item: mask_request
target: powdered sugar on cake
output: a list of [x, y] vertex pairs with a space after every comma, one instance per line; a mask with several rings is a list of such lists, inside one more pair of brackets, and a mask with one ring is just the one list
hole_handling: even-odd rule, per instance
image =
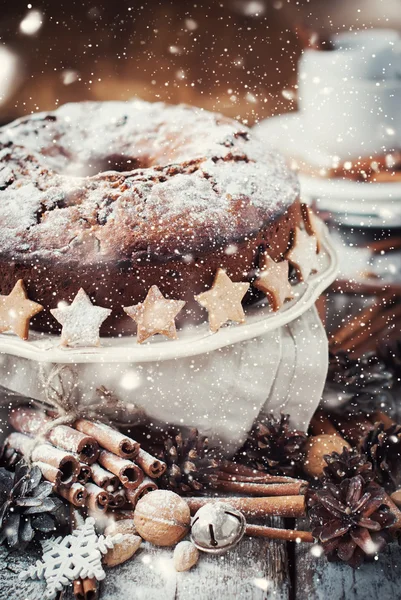
[[0, 251], [12, 252], [15, 257], [29, 253], [33, 256], [57, 255], [68, 260], [71, 247], [75, 248], [74, 257], [82, 247], [81, 259], [88, 262], [122, 257], [144, 252], [160, 255], [198, 251], [245, 237], [285, 211], [299, 195], [297, 180], [280, 157], [265, 150], [246, 127], [221, 115], [187, 107], [136, 101], [68, 104], [53, 112], [20, 119], [0, 131]]

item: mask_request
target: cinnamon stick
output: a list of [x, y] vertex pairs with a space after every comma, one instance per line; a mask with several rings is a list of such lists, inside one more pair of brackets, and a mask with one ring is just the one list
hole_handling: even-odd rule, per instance
[[88, 482], [92, 475], [92, 467], [88, 465], [81, 463], [79, 465], [79, 471], [77, 477], [77, 482], [83, 485], [84, 485]]
[[305, 494], [308, 486], [307, 482], [302, 480], [295, 480], [291, 483], [273, 483], [269, 484], [263, 483], [254, 483], [218, 480], [213, 483], [213, 487], [218, 490], [233, 493], [241, 493], [254, 496], [287, 496]]
[[401, 316], [401, 303], [393, 305], [386, 309], [381, 311], [370, 321], [368, 326], [354, 336], [347, 339], [346, 348], [354, 350], [363, 343], [370, 339], [374, 339], [374, 336], [381, 333], [384, 328], [388, 326], [390, 322], [395, 323]]
[[47, 443], [39, 444], [34, 446], [33, 440], [24, 434], [18, 433], [13, 433], [8, 436], [5, 444], [27, 457], [31, 456], [31, 461], [44, 463], [56, 468], [61, 472], [60, 482], [64, 485], [69, 485], [76, 481], [79, 470], [79, 465], [78, 461], [74, 456], [63, 451]]
[[99, 596], [98, 595], [99, 592], [97, 580], [94, 578], [87, 578], [83, 580], [83, 584], [84, 598], [86, 600], [97, 600]]
[[110, 494], [103, 489], [92, 483], [86, 483], [85, 487], [87, 494], [87, 499], [86, 504], [88, 508], [92, 511], [96, 512], [106, 512], [109, 502], [110, 498]]
[[352, 444], [357, 446], [361, 439], [367, 432], [373, 428], [372, 422], [366, 417], [362, 415], [356, 416], [351, 416], [346, 419], [338, 417], [337, 420], [338, 425], [346, 440], [348, 440]]
[[123, 507], [127, 503], [127, 499], [125, 489], [120, 489], [110, 493], [109, 504], [109, 508], [112, 509], [119, 509]]
[[371, 421], [373, 424], [377, 422], [382, 422], [387, 430], [389, 428], [396, 424], [394, 420], [390, 418], [387, 414], [381, 411], [377, 411], [371, 416]]
[[88, 493], [85, 487], [79, 483], [74, 483], [70, 488], [60, 487], [56, 487], [56, 492], [64, 498], [71, 504], [77, 507], [81, 508], [85, 506], [87, 499]]
[[135, 462], [140, 466], [146, 475], [151, 478], [158, 478], [162, 476], [166, 470], [167, 466], [164, 462], [157, 459], [153, 456], [141, 448], [135, 458]]
[[325, 434], [330, 435], [340, 435], [338, 431], [330, 419], [326, 412], [321, 409], [318, 409], [313, 416], [310, 423], [311, 431], [314, 436]]
[[256, 471], [257, 474], [251, 475], [253, 476], [238, 474], [234, 474], [223, 471], [218, 471], [213, 473], [212, 481], [228, 481], [248, 483], [255, 483], [278, 484], [285, 484], [298, 482], [299, 480], [290, 477], [282, 476], [274, 476], [264, 472], [260, 471]]
[[374, 302], [374, 303], [352, 318], [331, 336], [330, 341], [330, 345], [335, 352], [347, 346], [346, 342], [350, 338], [356, 335], [360, 331], [365, 329], [374, 317], [380, 313], [385, 305], [389, 303], [389, 299], [387, 296], [383, 296]]
[[119, 457], [112, 453], [106, 450], [102, 450], [99, 455], [99, 464], [106, 469], [110, 471], [119, 478], [124, 487], [131, 489], [136, 489], [143, 480], [144, 476], [143, 471], [133, 462]]
[[73, 582], [73, 593], [75, 600], [85, 600], [85, 597], [83, 587], [83, 581], [82, 579], [78, 579]]
[[287, 518], [297, 518], [305, 515], [305, 498], [302, 494], [298, 496], [270, 497], [238, 497], [206, 498], [202, 497], [198, 498], [184, 498], [190, 508], [191, 514], [195, 514], [198, 509], [208, 503], [219, 502], [223, 502], [229, 504], [242, 512], [245, 516], [257, 518], [271, 516], [279, 516]]
[[[65, 425], [53, 427], [46, 436], [47, 440], [56, 447], [77, 454], [80, 461], [89, 464], [94, 463], [97, 459], [99, 452], [99, 446], [97, 442], [94, 438], [79, 432], [72, 428]], [[53, 420], [36, 410], [28, 408], [19, 407], [12, 410], [9, 416], [9, 421], [13, 428], [19, 432], [30, 435], [37, 435], [41, 430], [45, 426]]]
[[138, 501], [145, 495], [150, 492], [158, 489], [157, 484], [150, 478], [146, 477], [141, 483], [135, 490], [126, 489], [126, 497], [128, 502], [134, 507], [135, 507]]
[[118, 431], [102, 423], [95, 423], [84, 419], [80, 419], [74, 423], [74, 427], [79, 431], [93, 437], [97, 441], [100, 446], [122, 458], [127, 459], [135, 458], [138, 454], [140, 447], [139, 443], [126, 436], [125, 436]]
[[120, 482], [117, 476], [102, 467], [97, 463], [96, 463], [91, 466], [91, 477], [96, 485], [100, 487], [105, 489], [109, 493], [115, 492], [118, 488]]
[[[34, 465], [38, 466], [42, 473], [43, 478], [52, 483], [57, 487], [61, 485], [62, 473], [60, 470], [46, 463], [40, 462], [35, 462]], [[71, 484], [72, 486], [72, 481]]]
[[386, 293], [397, 298], [401, 297], [401, 284], [391, 283], [378, 280], [365, 280], [337, 280], [327, 289], [331, 292], [353, 295], [377, 296]]
[[281, 540], [293, 542], [300, 541], [311, 543], [313, 543], [314, 539], [311, 533], [306, 531], [289, 530], [248, 524], [245, 531], [246, 535], [252, 537], [261, 537], [269, 539]]

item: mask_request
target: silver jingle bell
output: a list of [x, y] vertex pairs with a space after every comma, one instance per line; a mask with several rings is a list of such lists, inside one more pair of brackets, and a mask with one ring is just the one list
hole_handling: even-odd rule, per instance
[[245, 532], [246, 522], [243, 514], [228, 504], [220, 502], [206, 504], [197, 511], [192, 520], [191, 527], [191, 539], [194, 545], [200, 550], [208, 553], [217, 554], [222, 554], [235, 546], [242, 538]]

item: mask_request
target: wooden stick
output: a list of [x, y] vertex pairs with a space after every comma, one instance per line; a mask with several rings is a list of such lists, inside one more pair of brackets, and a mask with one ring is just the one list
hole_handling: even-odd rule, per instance
[[112, 453], [106, 450], [101, 450], [99, 457], [99, 464], [106, 469], [110, 471], [119, 478], [124, 487], [131, 489], [136, 489], [143, 480], [144, 476], [143, 471], [133, 462], [119, 457]]
[[139, 465], [148, 477], [154, 478], [158, 478], [162, 476], [167, 469], [167, 465], [162, 461], [157, 459], [153, 456], [141, 448], [135, 458], [135, 462]]
[[292, 483], [286, 483], [268, 484], [231, 481], [218, 480], [213, 483], [214, 489], [234, 493], [241, 493], [254, 496], [287, 496], [305, 494], [308, 486], [307, 482], [302, 480], [295, 481]]
[[[79, 432], [72, 428], [64, 425], [59, 425], [50, 430], [46, 437], [55, 447], [77, 454], [80, 461], [89, 464], [94, 463], [97, 459], [99, 452], [99, 448], [98, 444], [94, 438]], [[30, 435], [35, 435], [40, 434], [41, 429], [45, 426], [51, 423], [52, 419], [33, 409], [20, 407], [12, 410], [9, 415], [9, 422], [16, 431]]]
[[85, 419], [80, 419], [74, 423], [74, 427], [79, 431], [93, 437], [97, 441], [100, 446], [122, 458], [127, 459], [137, 457], [140, 447], [139, 443], [126, 436], [125, 436], [118, 431], [102, 423], [94, 423]]
[[311, 543], [315, 542], [311, 533], [306, 531], [289, 530], [248, 524], [245, 531], [246, 535], [252, 537], [261, 537], [271, 539], [281, 540], [294, 542], [295, 541], [301, 541]]
[[270, 497], [263, 497], [253, 498], [249, 497], [189, 498], [184, 498], [190, 508], [191, 514], [195, 514], [198, 509], [208, 503], [219, 502], [223, 502], [228, 504], [241, 511], [245, 516], [257, 518], [259, 517], [278, 516], [289, 518], [297, 518], [305, 515], [305, 498], [302, 494], [298, 496]]

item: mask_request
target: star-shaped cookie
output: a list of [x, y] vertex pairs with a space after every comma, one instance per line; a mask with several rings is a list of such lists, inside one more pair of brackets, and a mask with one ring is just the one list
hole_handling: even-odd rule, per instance
[[211, 289], [196, 296], [195, 300], [208, 311], [209, 324], [210, 329], [213, 333], [219, 330], [221, 326], [229, 321], [233, 321], [237, 323], [243, 323], [245, 320], [245, 314], [241, 302], [249, 288], [249, 284], [245, 282], [232, 282], [231, 280], [223, 269], [218, 269], [214, 282]]
[[57, 308], [50, 311], [57, 321], [62, 325], [61, 342], [61, 346], [96, 346], [100, 345], [99, 330], [102, 323], [110, 314], [112, 310], [98, 306], [94, 306], [85, 291], [81, 288], [70, 305]]
[[24, 340], [27, 340], [29, 336], [29, 322], [32, 317], [43, 310], [43, 306], [28, 299], [24, 284], [22, 279], [18, 280], [13, 289], [8, 296], [0, 295], [0, 333], [7, 332], [12, 332]]
[[268, 255], [265, 252], [262, 257], [262, 264], [261, 269], [257, 272], [257, 277], [253, 285], [267, 296], [273, 311], [279, 310], [287, 299], [293, 298], [293, 291], [288, 279], [289, 271], [289, 264], [287, 260], [276, 262]]
[[301, 281], [306, 281], [311, 273], [318, 270], [317, 246], [316, 237], [297, 227], [295, 230], [292, 247], [287, 253], [286, 257], [290, 264], [294, 266]]
[[301, 209], [306, 231], [310, 235], [315, 235], [316, 239], [317, 249], [318, 254], [321, 250], [321, 243], [322, 231], [324, 224], [322, 220], [317, 216], [307, 204], [301, 204]]
[[155, 334], [161, 334], [170, 339], [176, 339], [177, 335], [175, 323], [175, 318], [185, 305], [184, 301], [169, 299], [165, 298], [157, 286], [153, 285], [149, 290], [147, 295], [143, 303], [139, 303], [130, 307], [124, 307], [124, 311], [137, 323], [137, 339], [138, 343], [142, 343]]

